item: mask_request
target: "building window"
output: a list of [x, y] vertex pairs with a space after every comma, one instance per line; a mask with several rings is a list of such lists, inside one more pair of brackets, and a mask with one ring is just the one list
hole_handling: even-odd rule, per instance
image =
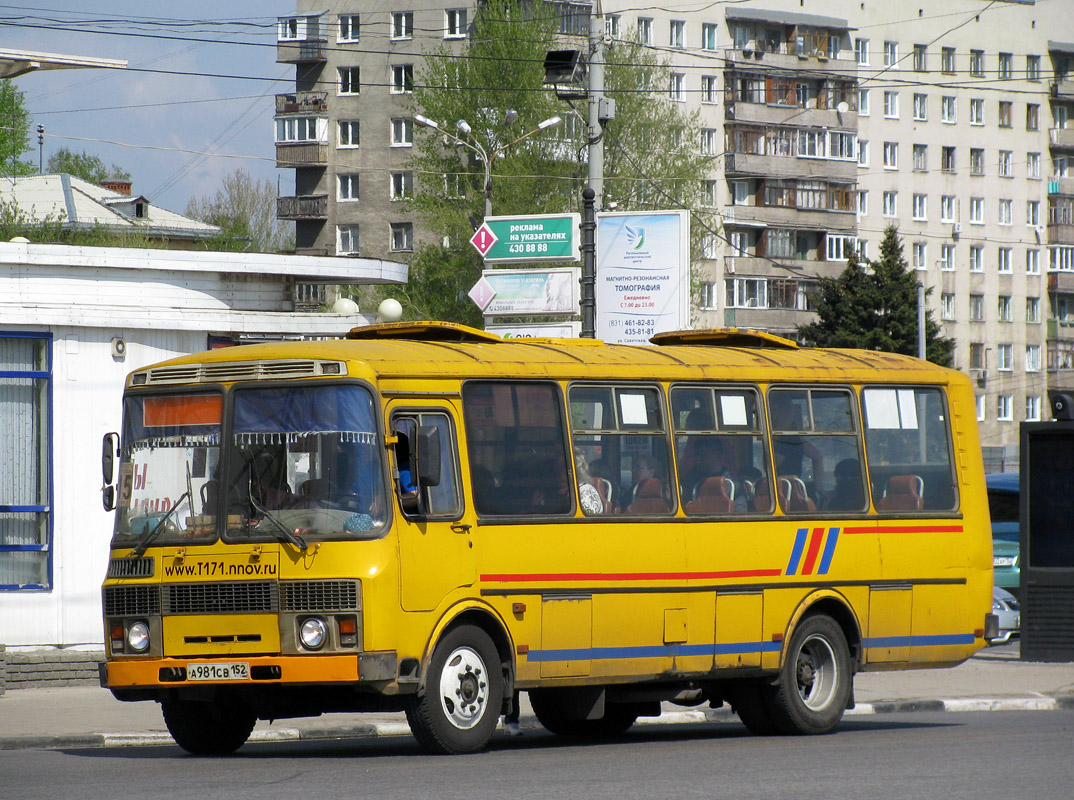
[[1012, 216], [1013, 200], [1002, 198], [999, 201], [999, 224], [1004, 225], [1012, 225]]
[[1029, 152], [1027, 155], [1027, 177], [1033, 179], [1040, 179], [1040, 152]]
[[951, 47], [943, 47], [941, 53], [941, 71], [945, 73], [955, 73], [955, 48]]
[[463, 8], [445, 10], [445, 38], [455, 39], [458, 38], [465, 38], [467, 34], [467, 9]]
[[653, 45], [652, 26], [653, 20], [650, 18], [639, 18], [637, 28], [638, 41], [641, 45]]
[[1012, 151], [999, 150], [998, 173], [1000, 177], [1013, 177], [1013, 155]]
[[997, 252], [998, 253], [997, 270], [1000, 273], [1012, 273], [1012, 250], [1008, 247], [1000, 247]]
[[350, 254], [357, 254], [360, 252], [359, 245], [359, 225], [341, 225], [337, 227], [337, 255]]
[[621, 14], [606, 14], [605, 17], [606, 22], [605, 26], [607, 36], [614, 40], [620, 38], [621, 22]]
[[360, 93], [360, 68], [355, 66], [353, 67], [341, 67], [337, 68], [338, 81], [337, 88], [338, 95], [356, 95]]
[[981, 98], [972, 98], [970, 101], [970, 125], [984, 125], [984, 100]]
[[725, 283], [726, 294], [725, 305], [730, 308], [767, 308], [767, 282], [763, 279], [741, 278], [726, 278]]
[[849, 259], [850, 254], [856, 250], [857, 246], [856, 236], [842, 235], [828, 233], [825, 237], [826, 243], [826, 261], [845, 261]]
[[747, 257], [750, 253], [750, 236], [748, 232], [744, 231], [732, 231], [728, 238], [731, 256], [736, 257]]
[[1026, 302], [1026, 323], [1040, 323], [1040, 301], [1038, 297], [1027, 297]]
[[1002, 421], [1010, 421], [1013, 419], [1012, 414], [1013, 396], [1008, 394], [1001, 394], [997, 396], [997, 420]]
[[1001, 322], [1011, 322], [1012, 318], [1011, 297], [1007, 295], [1000, 295], [997, 299], [997, 319]]
[[917, 72], [927, 72], [927, 46], [923, 44], [915, 44], [913, 50], [912, 62], [913, 70]]
[[883, 165], [885, 169], [897, 169], [898, 165], [898, 143], [894, 142], [884, 142], [883, 149]]
[[912, 208], [913, 214], [914, 221], [927, 221], [927, 195], [916, 193], [913, 196]]
[[702, 41], [701, 46], [703, 50], [714, 51], [717, 49], [717, 24], [711, 23], [702, 23]]
[[897, 119], [899, 115], [899, 93], [896, 91], [884, 91], [884, 112], [885, 118], [893, 119]]
[[718, 204], [718, 191], [719, 182], [715, 180], [705, 180], [703, 183], [703, 204], [709, 207], [716, 207]]
[[868, 190], [857, 190], [857, 213], [859, 217], [866, 216], [868, 213]]
[[1040, 251], [1036, 249], [1029, 249], [1026, 253], [1026, 274], [1039, 274], [1040, 270]]
[[409, 198], [413, 196], [413, 174], [411, 171], [391, 172], [391, 183], [390, 196], [391, 200], [401, 200]]
[[396, 94], [408, 94], [413, 92], [413, 64], [392, 65], [392, 80], [391, 93]]
[[701, 293], [700, 308], [704, 310], [714, 310], [717, 308], [718, 284], [714, 282], [704, 282], [701, 286]]
[[942, 271], [953, 271], [955, 268], [955, 249], [953, 244], [941, 244], [940, 267]]
[[867, 88], [862, 88], [858, 90], [858, 110], [859, 116], [870, 116], [870, 90]]
[[360, 32], [359, 15], [355, 14], [350, 14], [344, 15], [342, 14], [338, 16], [338, 31], [337, 42], [356, 42], [360, 40]]
[[940, 316], [942, 320], [951, 321], [956, 320], [955, 301], [955, 295], [952, 293], [941, 293], [941, 303]]
[[893, 191], [885, 191], [883, 194], [883, 216], [886, 217], [892, 218], [897, 216], [897, 192]]
[[51, 588], [52, 558], [52, 499], [51, 494], [52, 340], [50, 335], [0, 333], [0, 429], [4, 432], [0, 439], [0, 590], [38, 590]]
[[978, 422], [985, 421], [986, 415], [985, 409], [986, 407], [986, 397], [983, 395], [976, 395], [977, 417]]
[[359, 201], [359, 174], [341, 174], [337, 176], [337, 200], [342, 201]]
[[360, 146], [360, 124], [359, 120], [339, 120], [337, 126], [337, 148], [355, 148]]
[[980, 197], [970, 197], [969, 220], [970, 224], [984, 224], [984, 198]]
[[869, 164], [869, 140], [858, 140], [858, 165], [861, 167], [867, 167]]
[[927, 121], [927, 95], [922, 93], [915, 93], [913, 96], [913, 117], [915, 121]]
[[943, 195], [941, 198], [941, 223], [950, 223], [955, 221], [955, 197], [952, 195]]
[[701, 235], [701, 241], [702, 257], [711, 260], [718, 258], [719, 254], [719, 240], [715, 234], [709, 233]]
[[998, 54], [998, 74], [1000, 79], [1011, 79], [1013, 71], [1013, 57], [1011, 53], [1001, 53]]
[[912, 246], [912, 256], [913, 268], [919, 271], [923, 271], [927, 269], [927, 244], [924, 242], [914, 242]]
[[1068, 246], [1060, 245], [1051, 248], [1051, 264], [1050, 269], [1053, 271], [1064, 271], [1069, 272], [1074, 271], [1074, 246]]
[[733, 205], [750, 205], [749, 201], [751, 194], [749, 181], [732, 181], [730, 184]]
[[953, 146], [942, 146], [941, 153], [941, 170], [944, 172], [954, 172], [956, 169], [956, 148]]
[[685, 102], [685, 93], [684, 89], [685, 77], [684, 73], [671, 73], [669, 84], [669, 97], [672, 101], [681, 102]]
[[[282, 144], [321, 141], [320, 133], [322, 128], [326, 131], [326, 122], [316, 117], [287, 117], [276, 119], [276, 142]], [[323, 126], [318, 123], [325, 122]]]
[[392, 12], [392, 31], [391, 38], [394, 40], [409, 39], [413, 37], [413, 12], [410, 11]]
[[921, 144], [913, 144], [913, 169], [920, 172], [927, 171], [927, 145]]
[[956, 97], [952, 96], [943, 96], [941, 99], [941, 122], [948, 124], [954, 124], [957, 118], [956, 107]]
[[970, 50], [970, 67], [969, 71], [972, 76], [979, 77], [984, 77], [985, 73], [984, 68], [984, 51], [980, 50]]
[[669, 46], [672, 48], [681, 49], [685, 48], [685, 26], [686, 24], [684, 20], [671, 20], [669, 28]]
[[718, 129], [705, 128], [701, 132], [701, 154], [713, 156], [719, 154], [718, 135]]
[[1030, 131], [1035, 131], [1039, 130], [1039, 112], [1040, 108], [1039, 104], [1027, 104], [1026, 123], [1026, 129]]
[[714, 104], [718, 102], [718, 80], [717, 76], [707, 75], [701, 76], [701, 102], [704, 104]]
[[1039, 55], [1026, 55], [1026, 79], [1030, 81], [1039, 81], [1040, 77], [1040, 68], [1041, 60]]
[[1013, 368], [1013, 346], [1010, 344], [1000, 344], [997, 348], [997, 369], [1000, 371], [1011, 371]]
[[970, 175], [980, 176], [984, 174], [984, 150], [981, 148], [970, 148]]
[[971, 245], [969, 249], [970, 261], [969, 267], [971, 272], [983, 272], [983, 248], [979, 245]]
[[869, 59], [869, 40], [862, 38], [855, 38], [855, 51], [857, 64], [864, 66], [868, 66], [870, 62]]
[[391, 146], [396, 147], [409, 147], [413, 145], [413, 123], [411, 119], [407, 118], [393, 118], [391, 121]]
[[1025, 420], [1033, 422], [1041, 420], [1041, 400], [1040, 396], [1028, 395], [1026, 397]]
[[1028, 372], [1038, 372], [1041, 368], [1041, 349], [1040, 345], [1033, 344], [1026, 346], [1025, 363], [1025, 370]]
[[884, 67], [897, 68], [898, 62], [898, 42], [886, 41], [884, 43]]
[[409, 222], [390, 223], [391, 239], [391, 250], [396, 252], [413, 251], [413, 224]]
[[979, 294], [971, 294], [969, 297], [969, 319], [972, 321], [984, 321], [984, 296]]
[[1012, 125], [1012, 103], [1009, 101], [999, 101], [999, 116], [998, 125], [1002, 128], [1010, 128]]

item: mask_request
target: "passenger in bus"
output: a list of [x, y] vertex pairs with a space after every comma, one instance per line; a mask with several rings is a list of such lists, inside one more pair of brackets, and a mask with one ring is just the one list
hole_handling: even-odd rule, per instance
[[254, 501], [269, 510], [290, 508], [296, 498], [287, 481], [287, 471], [286, 450], [283, 446], [260, 449], [253, 456], [250, 462], [250, 481], [249, 492]]
[[654, 459], [647, 455], [641, 454], [633, 457], [631, 465], [631, 475], [632, 487], [630, 493], [628, 505], [638, 499], [639, 489], [649, 480], [655, 476], [655, 472], [656, 464]]
[[574, 451], [576, 475], [578, 482], [579, 500], [583, 513], [587, 516], [601, 514], [606, 512], [605, 504], [590, 473], [586, 457], [583, 451], [577, 448]]
[[607, 513], [617, 512], [622, 494], [617, 473], [604, 457], [593, 459], [589, 464], [589, 471], [595, 482], [605, 504]]
[[836, 464], [834, 472], [835, 486], [828, 499], [825, 510], [832, 511], [862, 511], [865, 507], [865, 498], [861, 468], [859, 461], [855, 458], [846, 458]]
[[[690, 437], [698, 442], [695, 447], [696, 457], [693, 466], [681, 478], [682, 497], [684, 501], [696, 499], [699, 495], [702, 486], [709, 477], [721, 477], [729, 479], [735, 484], [732, 473], [733, 458], [727, 437]], [[734, 491], [734, 511], [746, 511], [746, 492]]]

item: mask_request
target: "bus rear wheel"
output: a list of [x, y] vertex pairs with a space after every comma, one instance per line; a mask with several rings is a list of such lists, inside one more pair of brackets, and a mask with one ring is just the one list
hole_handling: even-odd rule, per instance
[[407, 719], [414, 736], [425, 750], [439, 754], [463, 754], [482, 750], [491, 738], [497, 724], [503, 700], [504, 682], [499, 656], [491, 639], [485, 632], [475, 626], [463, 625], [448, 632], [435, 647], [430, 663], [424, 692], [413, 698], [406, 708]]
[[177, 700], [162, 702], [163, 717], [170, 734], [180, 747], [193, 755], [217, 756], [231, 754], [247, 741], [256, 721], [254, 712], [241, 703], [225, 701], [203, 702]]
[[571, 713], [564, 703], [561, 695], [531, 689], [529, 695], [531, 706], [539, 722], [549, 731], [558, 735], [597, 738], [613, 737], [626, 732], [636, 721], [639, 714], [628, 705], [606, 704], [604, 716], [598, 719], [582, 719]]
[[786, 657], [776, 685], [769, 688], [766, 705], [774, 723], [783, 733], [800, 734], [820, 734], [829, 732], [840, 722], [849, 699], [852, 683], [849, 649], [843, 631], [833, 619], [822, 614], [803, 618], [791, 638]]

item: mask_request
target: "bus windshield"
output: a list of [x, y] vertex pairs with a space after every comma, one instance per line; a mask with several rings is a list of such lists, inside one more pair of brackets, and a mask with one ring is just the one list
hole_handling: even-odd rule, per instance
[[213, 393], [128, 396], [126, 404], [115, 545], [143, 547], [148, 544], [209, 543], [218, 536], [218, 519], [226, 519], [225, 537], [242, 541], [278, 539], [370, 536], [382, 530], [386, 520], [382, 456], [376, 445], [376, 418], [371, 392], [357, 385], [309, 385], [235, 390], [228, 435], [223, 430], [223, 394]]

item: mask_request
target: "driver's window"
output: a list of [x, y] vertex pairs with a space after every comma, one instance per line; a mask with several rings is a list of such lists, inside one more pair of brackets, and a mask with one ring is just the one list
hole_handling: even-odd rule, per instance
[[[458, 466], [457, 451], [451, 418], [446, 413], [423, 411], [394, 415], [393, 428], [401, 440], [395, 447], [396, 489], [406, 511], [405, 497], [413, 491], [420, 494], [419, 515], [425, 517], [442, 517], [457, 518], [461, 511], [461, 499], [459, 495]], [[415, 469], [418, 429], [434, 428], [439, 439], [440, 479], [436, 485], [423, 485]]]

